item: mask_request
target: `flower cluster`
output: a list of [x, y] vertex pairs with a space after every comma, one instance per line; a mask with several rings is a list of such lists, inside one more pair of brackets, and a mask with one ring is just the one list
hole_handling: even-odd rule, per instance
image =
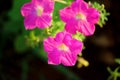
[[[75, 35], [77, 31], [78, 32], [83, 35], [85, 36], [89, 36], [94, 34], [95, 28], [95, 24], [98, 22], [100, 14], [96, 9], [89, 6], [89, 4], [82, 0], [77, 0], [73, 2], [72, 2], [70, 6], [64, 8], [59, 11], [60, 17], [60, 18], [65, 24], [65, 28], [64, 30], [57, 33], [55, 37], [53, 37], [51, 36], [45, 39], [44, 39], [43, 43], [44, 45], [44, 49], [48, 54], [48, 64], [52, 64], [57, 65], [62, 64], [66, 66], [71, 66], [75, 65], [77, 59], [77, 55], [81, 53], [83, 46], [83, 42], [77, 39], [72, 36], [74, 33]], [[22, 8], [21, 9], [21, 15], [25, 17], [24, 22], [24, 24], [26, 29], [29, 30], [36, 28], [41, 28], [39, 29], [50, 27], [51, 25], [52, 18], [52, 14], [54, 9], [54, 5], [55, 1], [53, 0], [32, 0], [31, 2], [24, 4]], [[60, 0], [56, 0], [58, 1]]]

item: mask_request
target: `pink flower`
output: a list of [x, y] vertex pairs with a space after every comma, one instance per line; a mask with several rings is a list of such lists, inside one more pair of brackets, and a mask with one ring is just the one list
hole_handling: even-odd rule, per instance
[[95, 23], [97, 23], [99, 19], [100, 14], [99, 13], [95, 8], [88, 7], [88, 4], [82, 0], [77, 0], [73, 2], [70, 7], [67, 7], [61, 10], [60, 11], [60, 18], [66, 23], [65, 27], [66, 31], [71, 32], [69, 33], [75, 34], [76, 32], [77, 31], [78, 31], [83, 34], [87, 36], [94, 34], [95, 28]]
[[51, 64], [58, 65], [62, 63], [64, 66], [71, 66], [75, 65], [77, 58], [77, 54], [81, 53], [82, 49], [83, 43], [77, 40], [72, 38], [72, 35], [66, 32], [59, 32], [56, 36], [55, 38], [50, 37], [44, 40], [44, 48], [45, 50], [48, 54], [48, 64]]
[[52, 16], [51, 15], [53, 11], [54, 7], [54, 2], [51, 0], [32, 0], [31, 2], [27, 3], [22, 6], [21, 11], [22, 16], [24, 16], [25, 17], [24, 22], [25, 28], [28, 29], [32, 29], [37, 28], [35, 27], [42, 29], [40, 28], [45, 28], [50, 26], [51, 24]]

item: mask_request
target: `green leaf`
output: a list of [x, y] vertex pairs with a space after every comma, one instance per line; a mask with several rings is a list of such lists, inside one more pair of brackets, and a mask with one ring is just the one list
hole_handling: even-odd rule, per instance
[[97, 24], [102, 28], [104, 24], [105, 24], [108, 19], [107, 17], [111, 14], [110, 13], [106, 11], [105, 7], [102, 3], [102, 5], [98, 4], [100, 3], [94, 2], [92, 3], [92, 7], [97, 9], [100, 13], [100, 18]]
[[27, 50], [28, 49], [28, 45], [27, 47], [25, 39], [23, 35], [19, 36], [15, 39], [15, 41], [14, 46], [16, 50], [16, 51], [21, 52], [23, 52]]
[[120, 58], [116, 58], [118, 59], [115, 59], [115, 62], [119, 64], [120, 64]]
[[21, 12], [21, 7], [26, 3], [32, 1], [30, 0], [13, 0], [13, 6], [12, 10], [8, 13], [11, 19], [13, 20], [17, 20], [22, 19], [22, 16], [20, 10]]
[[76, 34], [73, 35], [74, 38], [81, 41], [84, 41], [86, 37], [84, 35], [77, 31]]
[[23, 29], [24, 31], [24, 27], [23, 24], [20, 23], [24, 23], [23, 22], [19, 20], [13, 21], [12, 20], [10, 21], [5, 23], [3, 29], [6, 35], [7, 34], [14, 33], [18, 33], [19, 30]]
[[56, 2], [54, 6], [53, 19], [53, 21], [58, 21], [59, 20], [60, 22], [59, 11], [59, 10], [65, 7], [65, 5], [60, 3]]

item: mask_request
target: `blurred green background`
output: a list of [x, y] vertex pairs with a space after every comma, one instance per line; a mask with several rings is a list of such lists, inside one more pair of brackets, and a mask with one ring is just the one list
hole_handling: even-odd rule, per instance
[[[46, 54], [43, 49], [43, 45], [40, 41], [40, 45], [34, 46], [34, 42], [33, 44], [27, 43], [35, 47], [29, 47], [25, 44], [27, 44], [26, 40], [26, 36], [29, 37], [28, 35], [29, 35], [31, 31], [26, 31], [24, 27], [23, 22], [24, 18], [21, 16], [20, 11], [21, 6], [26, 3], [30, 1], [31, 0], [1, 0], [0, 3], [0, 54], [0, 80], [107, 80], [110, 74], [107, 70], [108, 65], [112, 69], [114, 70], [117, 66], [120, 66], [116, 63], [114, 62], [115, 58], [120, 58], [120, 21], [119, 23], [120, 15], [119, 17], [120, 10], [119, 1], [115, 0], [90, 0], [92, 1], [96, 1], [105, 4], [105, 7], [108, 12], [110, 12], [110, 17], [109, 15], [108, 20], [102, 29], [98, 26], [96, 26], [96, 30], [94, 35], [86, 38], [84, 42], [86, 48], [84, 49], [82, 53], [84, 58], [89, 61], [90, 65], [87, 67], [77, 68], [77, 66], [69, 67], [65, 67], [61, 65], [58, 66], [48, 65], [47, 62]], [[63, 7], [61, 4], [56, 3], [55, 6], [56, 10], [57, 10]], [[36, 34], [41, 34], [40, 32], [41, 30], [36, 29]], [[54, 20], [56, 20], [56, 22], [58, 18], [54, 17]], [[54, 14], [59, 16], [58, 13], [54, 13]]]

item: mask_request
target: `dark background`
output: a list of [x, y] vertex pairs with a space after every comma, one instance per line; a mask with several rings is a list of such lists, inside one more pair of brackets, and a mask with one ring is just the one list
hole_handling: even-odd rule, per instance
[[[87, 37], [85, 41], [84, 42], [86, 48], [87, 49], [83, 50], [83, 57], [87, 60], [89, 61], [90, 65], [87, 67], [77, 68], [76, 66], [72, 67], [56, 66], [48, 65], [46, 61], [41, 57], [38, 57], [38, 55], [36, 55], [34, 50], [31, 49], [31, 48], [24, 51], [24, 52], [17, 52], [14, 46], [15, 38], [21, 34], [23, 32], [22, 31], [18, 26], [18, 29], [16, 25], [23, 24], [22, 20], [19, 20], [20, 22], [15, 21], [18, 19], [15, 15], [12, 15], [12, 17], [16, 17], [16, 19], [11, 19], [10, 15], [9, 17], [9, 12], [12, 10], [13, 6], [13, 0], [0, 0], [0, 80], [107, 80], [110, 74], [109, 73], [107, 70], [108, 65], [113, 70], [119, 65], [115, 63], [114, 59], [116, 58], [120, 58], [120, 5], [119, 0], [99, 0], [98, 2], [105, 4], [105, 7], [108, 12], [110, 12], [110, 16], [108, 16], [108, 20], [104, 26], [105, 27], [101, 28], [98, 26], [96, 26], [96, 31], [94, 35], [92, 36]], [[6, 25], [11, 25], [11, 29], [10, 26], [6, 31]], [[12, 31], [12, 30], [16, 30], [17, 31]], [[14, 22], [11, 24], [9, 23]], [[15, 26], [13, 25], [14, 23], [15, 25]], [[25, 28], [23, 27], [22, 27], [23, 29]]]

